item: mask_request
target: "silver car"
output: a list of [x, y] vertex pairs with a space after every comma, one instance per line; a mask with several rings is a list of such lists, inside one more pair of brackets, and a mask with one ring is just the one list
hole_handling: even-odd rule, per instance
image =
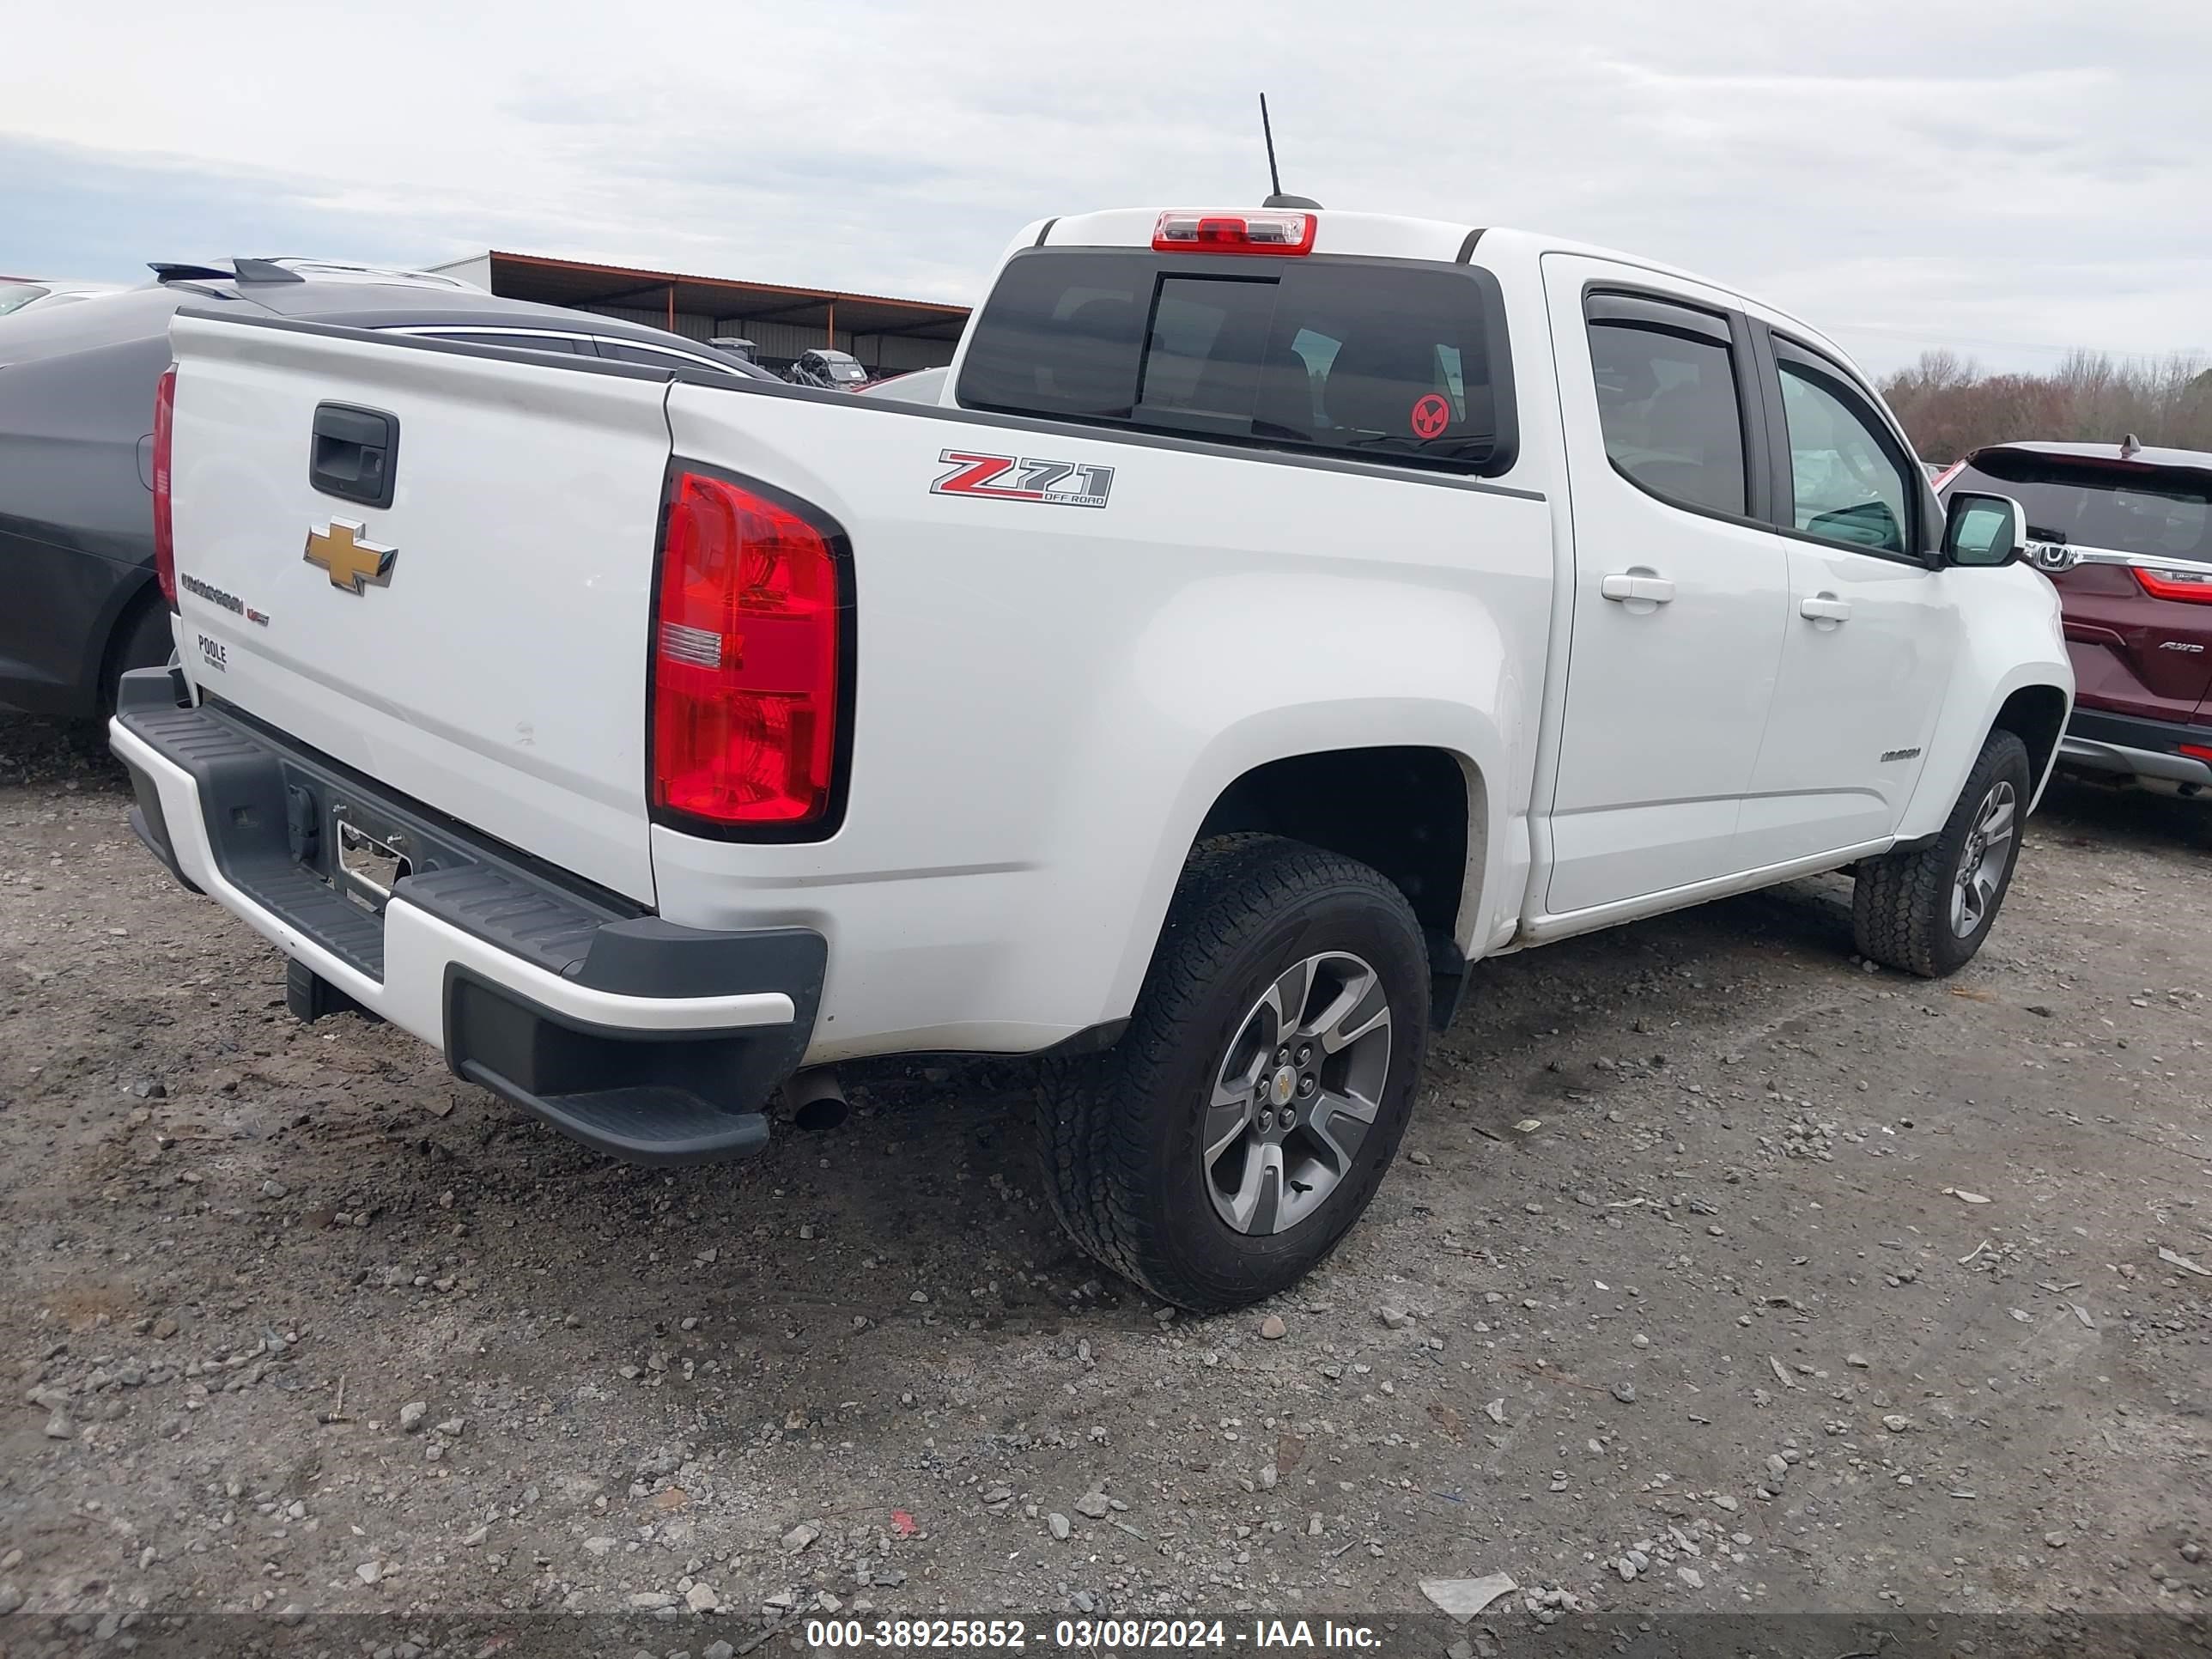
[[121, 290], [122, 284], [85, 282], [45, 280], [0, 280], [0, 319], [36, 308], [50, 308]]

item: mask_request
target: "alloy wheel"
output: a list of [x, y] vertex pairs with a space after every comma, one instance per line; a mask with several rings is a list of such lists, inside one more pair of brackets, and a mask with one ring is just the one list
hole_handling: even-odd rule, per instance
[[1362, 1143], [1377, 1115], [1389, 1073], [1392, 1012], [1380, 976], [1366, 961], [1346, 951], [1310, 955], [1287, 969], [1267, 988], [1241, 1022], [1214, 1073], [1200, 1150], [1206, 1188], [1218, 1217], [1238, 1233], [1258, 1236], [1287, 1232], [1317, 1210], [1353, 1168]]
[[1949, 915], [1952, 930], [1958, 938], [1968, 938], [1983, 926], [1996, 901], [1996, 892], [2007, 868], [2016, 819], [2017, 798], [2012, 783], [2001, 780], [1992, 786], [1975, 814], [1974, 824], [1966, 841], [1953, 884]]

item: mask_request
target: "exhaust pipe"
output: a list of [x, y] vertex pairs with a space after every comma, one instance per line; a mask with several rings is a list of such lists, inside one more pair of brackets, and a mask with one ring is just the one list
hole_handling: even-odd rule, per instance
[[835, 1066], [805, 1068], [793, 1074], [781, 1086], [795, 1128], [809, 1133], [823, 1132], [838, 1127], [848, 1115], [849, 1106]]

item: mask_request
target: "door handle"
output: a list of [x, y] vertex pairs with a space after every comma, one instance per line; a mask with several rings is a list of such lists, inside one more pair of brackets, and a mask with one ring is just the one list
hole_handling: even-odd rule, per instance
[[1641, 571], [1608, 574], [1601, 578], [1601, 592], [1604, 599], [1619, 602], [1643, 601], [1656, 605], [1670, 603], [1675, 596], [1675, 585], [1669, 580]]
[[1824, 592], [1802, 600], [1799, 608], [1801, 616], [1808, 620], [1839, 623], [1849, 619], [1851, 614], [1850, 602], [1839, 599], [1832, 593]]

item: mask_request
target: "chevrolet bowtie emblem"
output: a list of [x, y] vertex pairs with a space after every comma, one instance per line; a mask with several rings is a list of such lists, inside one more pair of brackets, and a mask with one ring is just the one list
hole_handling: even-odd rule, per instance
[[304, 560], [325, 570], [331, 585], [358, 595], [364, 593], [368, 583], [388, 586], [397, 549], [367, 540], [362, 534], [366, 526], [359, 522], [333, 518], [325, 526], [310, 531], [305, 546]]

